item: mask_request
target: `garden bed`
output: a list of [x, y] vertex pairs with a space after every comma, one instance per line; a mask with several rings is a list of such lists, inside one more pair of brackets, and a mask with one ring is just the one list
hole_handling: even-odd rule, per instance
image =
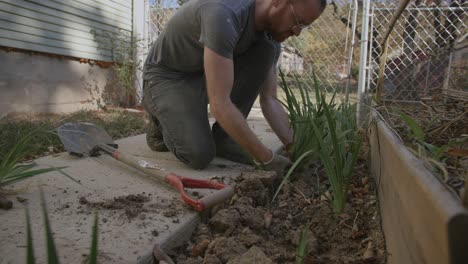
[[467, 99], [459, 98], [451, 98], [445, 103], [440, 99], [423, 101], [419, 103], [386, 103], [378, 108], [378, 112], [395, 134], [410, 150], [415, 155], [422, 160], [426, 168], [429, 170], [439, 179], [455, 194], [462, 196], [465, 179], [468, 171], [468, 108]]
[[[323, 191], [329, 188], [328, 179], [322, 167], [315, 167], [294, 176], [290, 183], [284, 186], [278, 198], [272, 204], [271, 199], [277, 188], [279, 181], [272, 177], [273, 173], [242, 174], [237, 185], [238, 191], [234, 199], [223, 205], [213, 208], [210, 218], [203, 224], [199, 225], [190, 240], [182, 246], [167, 252], [176, 263], [250, 263], [254, 260], [258, 263], [295, 263], [302, 255], [303, 263], [386, 263], [385, 243], [380, 227], [380, 219], [373, 181], [370, 177], [365, 155], [360, 158], [354, 174], [349, 192], [349, 202], [342, 213], [335, 213], [329, 199], [329, 193]], [[299, 253], [301, 235], [305, 229], [304, 241], [308, 241], [305, 253]]]
[[388, 254], [388, 263], [464, 263], [468, 257], [468, 253], [465, 248], [468, 241], [468, 212], [462, 205], [458, 197], [427, 168], [422, 160], [417, 158], [382, 120], [374, 111], [370, 134], [372, 172], [376, 181], [383, 229], [385, 235]]

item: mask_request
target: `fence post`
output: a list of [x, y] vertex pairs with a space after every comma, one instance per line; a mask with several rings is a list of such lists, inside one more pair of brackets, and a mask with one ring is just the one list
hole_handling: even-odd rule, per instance
[[362, 24], [361, 41], [361, 51], [358, 84], [358, 95], [357, 118], [357, 123], [361, 128], [366, 121], [366, 115], [368, 106], [366, 106], [366, 81], [367, 61], [369, 41], [369, 28], [370, 8], [370, 4], [371, 0], [363, 0]]
[[353, 10], [352, 35], [351, 46], [349, 54], [348, 70], [347, 74], [348, 74], [347, 78], [346, 87], [345, 98], [345, 102], [348, 102], [349, 98], [349, 84], [351, 77], [352, 67], [352, 63], [354, 52], [354, 47], [356, 43], [355, 41], [357, 18], [359, 7], [358, 2], [359, 1], [355, 0], [353, 2], [354, 6]]
[[135, 77], [136, 97], [136, 103], [139, 104], [141, 103], [142, 95], [142, 89], [143, 85], [142, 72], [141, 66], [144, 61], [145, 51], [145, 46], [147, 45], [142, 45], [143, 41], [141, 40], [146, 40], [147, 36], [147, 31], [145, 30], [146, 16], [145, 8], [145, 4], [147, 0], [142, 1], [140, 0], [133, 0], [133, 25], [132, 36], [135, 41], [136, 49], [136, 54], [134, 54], [135, 58], [134, 58], [137, 65], [135, 72], [136, 78]]

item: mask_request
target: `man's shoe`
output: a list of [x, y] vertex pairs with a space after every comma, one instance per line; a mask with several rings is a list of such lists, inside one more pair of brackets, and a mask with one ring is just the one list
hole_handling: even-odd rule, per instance
[[147, 143], [151, 150], [159, 152], [165, 152], [169, 151], [165, 144], [163, 139], [163, 135], [161, 129], [162, 129], [157, 119], [153, 117], [150, 117], [150, 121], [146, 129], [146, 137]]
[[223, 158], [236, 162], [251, 165], [254, 165], [252, 157], [245, 152], [241, 147], [230, 138], [226, 137], [220, 140], [215, 139], [216, 149], [216, 155]]

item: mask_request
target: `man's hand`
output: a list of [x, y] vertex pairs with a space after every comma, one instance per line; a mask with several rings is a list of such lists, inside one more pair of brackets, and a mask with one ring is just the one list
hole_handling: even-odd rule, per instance
[[290, 144], [280, 146], [274, 153], [278, 155], [285, 156], [283, 157], [291, 158], [292, 154], [293, 143], [288, 143]]
[[283, 176], [292, 164], [289, 158], [286, 157], [281, 155], [275, 154], [274, 153], [271, 160], [259, 165], [265, 170], [272, 171], [276, 171], [278, 176]]

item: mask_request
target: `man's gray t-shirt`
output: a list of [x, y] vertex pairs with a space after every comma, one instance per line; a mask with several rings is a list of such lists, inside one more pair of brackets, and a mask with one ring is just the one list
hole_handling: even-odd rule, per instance
[[191, 0], [182, 6], [169, 21], [151, 49], [145, 63], [144, 79], [150, 79], [153, 71], [159, 66], [172, 71], [184, 73], [195, 73], [203, 71], [203, 50], [205, 45], [220, 55], [227, 58], [232, 59], [246, 51], [257, 39], [265, 37], [264, 32], [255, 32], [255, 0]]

